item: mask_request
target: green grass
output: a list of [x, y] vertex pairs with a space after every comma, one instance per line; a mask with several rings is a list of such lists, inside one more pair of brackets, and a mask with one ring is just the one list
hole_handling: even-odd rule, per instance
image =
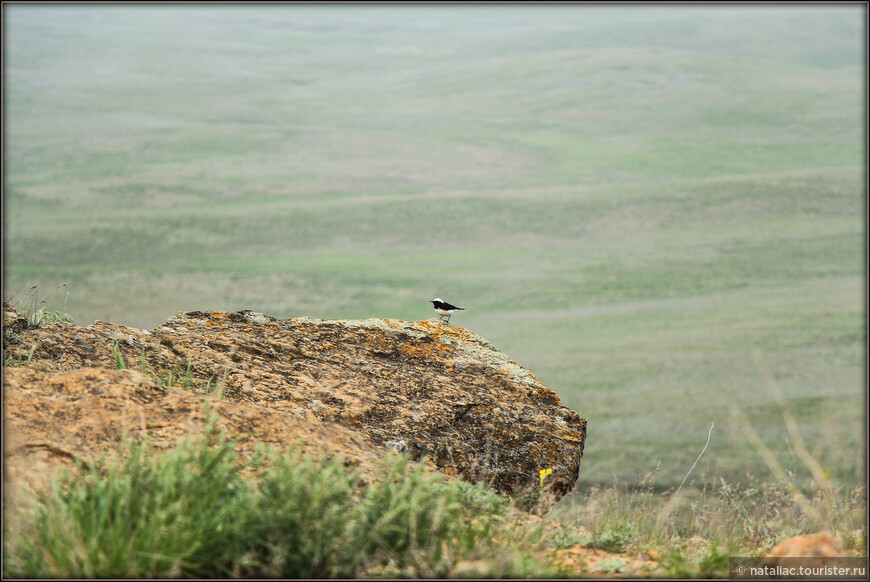
[[230, 442], [211, 427], [200, 441], [186, 440], [170, 451], [157, 451], [147, 443], [129, 443], [121, 456], [103, 457], [88, 469], [62, 475], [50, 492], [40, 492], [32, 502], [4, 508], [4, 577], [132, 578], [151, 577], [268, 577], [289, 578], [354, 577], [365, 572], [420, 577], [446, 576], [460, 561], [486, 556], [488, 567], [481, 575], [520, 577], [556, 571], [531, 553], [531, 545], [508, 544], [500, 528], [507, 518], [508, 504], [493, 491], [461, 482], [449, 482], [398, 455], [384, 460], [374, 481], [363, 486], [363, 475], [339, 458], [315, 458], [302, 455], [298, 449], [261, 451], [244, 476]]
[[[37, 346], [34, 344], [30, 346], [29, 351], [23, 348], [18, 350], [16, 356], [4, 356], [3, 363], [3, 367], [22, 367], [29, 368], [33, 355]], [[26, 357], [24, 356], [25, 350], [27, 353]], [[16, 343], [15, 341], [10, 343]]]
[[269, 578], [440, 577], [556, 577], [577, 575], [556, 565], [554, 551], [580, 547], [622, 554], [599, 560], [592, 569], [612, 573], [627, 571], [634, 556], [657, 550], [657, 577], [702, 578], [727, 576], [729, 555], [761, 555], [786, 537], [827, 529], [842, 538], [849, 555], [866, 552], [866, 491], [821, 481], [800, 486], [794, 482], [765, 483], [753, 478], [744, 484], [705, 479], [702, 487], [660, 493], [656, 470], [648, 474], [635, 486], [616, 482], [606, 487], [595, 486], [550, 514], [546, 523], [530, 521], [513, 509], [529, 499], [506, 500], [482, 485], [447, 479], [398, 454], [382, 459], [374, 474], [365, 474], [342, 458], [305, 456], [294, 444], [283, 450], [262, 447], [245, 462], [235, 456], [233, 445], [210, 421], [199, 440], [185, 439], [169, 450], [128, 439], [90, 464], [77, 459], [76, 466], [56, 479], [49, 490], [35, 493], [20, 489], [14, 503], [4, 505], [4, 577], [72, 578], [239, 577]]
[[11, 542], [5, 546], [4, 575], [34, 577], [149, 577], [164, 575], [219, 576], [227, 574], [246, 543], [244, 530], [234, 525], [250, 509], [246, 503], [246, 487], [233, 464], [232, 449], [225, 444], [211, 448], [206, 442], [195, 448], [189, 443], [163, 456], [150, 457], [146, 446], [131, 445], [124, 462], [100, 460], [89, 471], [66, 476], [57, 482], [51, 493], [41, 494], [32, 514], [22, 518], [28, 525], [13, 535], [11, 531], [3, 532]]
[[[189, 360], [185, 366], [180, 362], [171, 368], [162, 356], [158, 356], [157, 371], [152, 370], [146, 357], [145, 349], [143, 346], [138, 367], [142, 373], [150, 376], [154, 382], [167, 388], [180, 385], [185, 390], [191, 390], [192, 364]], [[123, 370], [129, 367], [119, 347], [119, 342], [115, 340], [112, 347], [113, 357], [116, 369]], [[210, 394], [215, 389], [211, 389], [211, 383], [214, 379], [214, 375], [207, 383], [206, 394]]]
[[[864, 301], [866, 216], [864, 12], [861, 7], [444, 7], [75, 7], [6, 6], [4, 296], [65, 281], [70, 294], [64, 309], [83, 324], [99, 319], [151, 329], [179, 310], [252, 309], [280, 317], [424, 319], [433, 315], [427, 300], [440, 295], [468, 308], [456, 322], [482, 335], [534, 373], [591, 423], [579, 487], [635, 480], [661, 462], [660, 483], [677, 484], [711, 421], [717, 421], [711, 467], [735, 483], [749, 470], [767, 470], [728, 419], [732, 403], [743, 409], [778, 455], [790, 455], [787, 437], [753, 363], [753, 352], [760, 351], [789, 400], [814, 404], [794, 407], [799, 421], [821, 444], [843, 442], [860, 451], [866, 336]], [[845, 453], [830, 468], [841, 482], [861, 481], [865, 467]]]

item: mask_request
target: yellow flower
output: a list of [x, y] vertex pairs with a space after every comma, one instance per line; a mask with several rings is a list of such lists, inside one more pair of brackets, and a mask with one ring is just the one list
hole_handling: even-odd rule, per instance
[[539, 471], [540, 483], [540, 487], [543, 488], [543, 484], [546, 477], [552, 474], [553, 470], [552, 468], [548, 468], [546, 469], [542, 469]]

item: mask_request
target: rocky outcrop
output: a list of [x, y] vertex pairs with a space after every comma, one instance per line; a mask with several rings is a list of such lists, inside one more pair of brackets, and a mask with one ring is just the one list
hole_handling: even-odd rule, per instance
[[357, 321], [298, 318], [280, 320], [250, 311], [179, 313], [151, 332], [102, 322], [85, 327], [59, 322], [27, 330], [9, 306], [4, 304], [4, 326], [14, 333], [4, 334], [4, 383], [6, 419], [6, 460], [11, 476], [35, 482], [60, 461], [97, 456], [123, 434], [150, 434], [156, 443], [168, 446], [182, 436], [200, 431], [209, 409], [232, 438], [243, 460], [261, 443], [283, 447], [302, 441], [312, 452], [341, 454], [350, 462], [367, 467], [391, 449], [424, 458], [446, 474], [486, 482], [505, 495], [518, 495], [538, 483], [539, 469], [553, 468], [545, 484], [552, 502], [571, 490], [577, 478], [585, 440], [586, 421], [560, 403], [558, 397], [531, 374], [471, 331], [432, 320], [413, 322], [378, 319]]

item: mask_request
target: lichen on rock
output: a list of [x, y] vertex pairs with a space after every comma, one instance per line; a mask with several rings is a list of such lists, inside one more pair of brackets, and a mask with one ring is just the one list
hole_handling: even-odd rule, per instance
[[[3, 347], [8, 362], [34, 349], [27, 367], [6, 367], [4, 377], [7, 417], [7, 462], [24, 476], [38, 460], [48, 468], [52, 459], [68, 463], [72, 456], [95, 456], [126, 432], [146, 431], [168, 443], [201, 427], [203, 402], [207, 399], [244, 458], [257, 442], [284, 447], [303, 441], [312, 452], [338, 454], [364, 467], [395, 450], [423, 459], [446, 474], [487, 483], [508, 496], [534, 489], [541, 469], [552, 468], [546, 500], [552, 503], [574, 487], [585, 442], [586, 420], [561, 404], [558, 397], [529, 372], [473, 332], [433, 320], [410, 322], [389, 319], [324, 320], [302, 317], [281, 320], [247, 310], [235, 312], [200, 311], [177, 314], [150, 332], [101, 322], [86, 326], [60, 322], [16, 334], [16, 342]], [[4, 304], [4, 321], [16, 314]]]

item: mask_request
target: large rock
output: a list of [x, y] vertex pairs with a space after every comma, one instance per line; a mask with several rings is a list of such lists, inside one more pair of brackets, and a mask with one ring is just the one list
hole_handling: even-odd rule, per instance
[[[503, 494], [517, 495], [537, 484], [539, 469], [553, 468], [543, 501], [555, 501], [571, 489], [577, 478], [585, 440], [586, 420], [560, 404], [559, 398], [532, 375], [471, 331], [432, 320], [413, 322], [373, 319], [363, 321], [319, 320], [304, 317], [281, 320], [248, 311], [180, 313], [150, 332], [101, 322], [86, 327], [60, 322], [16, 333], [14, 342], [4, 347], [4, 357], [23, 366], [4, 368], [7, 432], [7, 465], [13, 475], [35, 482], [59, 461], [69, 463], [74, 456], [95, 457], [123, 434], [151, 434], [155, 442], [169, 446], [182, 436], [202, 430], [205, 399], [219, 419], [219, 427], [228, 431], [243, 459], [251, 455], [256, 444], [287, 446], [302, 440], [312, 452], [340, 454], [353, 463], [368, 467], [391, 449], [426, 458], [445, 473], [488, 483]], [[126, 369], [117, 369], [120, 356]]]

